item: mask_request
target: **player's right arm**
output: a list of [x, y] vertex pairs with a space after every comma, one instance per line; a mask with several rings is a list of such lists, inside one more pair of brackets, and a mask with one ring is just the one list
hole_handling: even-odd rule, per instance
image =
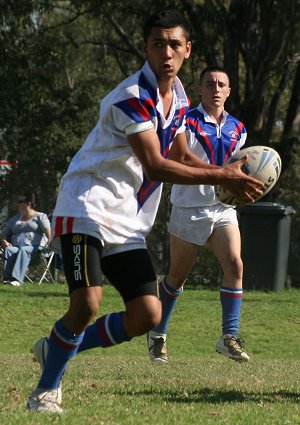
[[[160, 148], [160, 143], [155, 128], [141, 132], [126, 136], [135, 154], [141, 163], [145, 173], [149, 180], [156, 181], [190, 185], [197, 184], [222, 185], [232, 192], [234, 196], [241, 200], [253, 201], [253, 195], [261, 194], [261, 190], [263, 183], [251, 177], [247, 176], [242, 172], [241, 167], [246, 161], [246, 158], [223, 168], [218, 168], [208, 167], [206, 163], [204, 168], [199, 161], [193, 164], [189, 161], [185, 162], [183, 151], [180, 162], [173, 159], [166, 159], [161, 155]], [[186, 158], [190, 158], [188, 151], [185, 134], [182, 133], [177, 135], [174, 143], [182, 144], [182, 150], [186, 149]]]

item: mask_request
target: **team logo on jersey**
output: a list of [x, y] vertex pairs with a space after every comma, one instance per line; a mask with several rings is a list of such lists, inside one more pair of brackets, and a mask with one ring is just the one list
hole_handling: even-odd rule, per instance
[[200, 135], [203, 137], [207, 136], [211, 136], [211, 133], [205, 132], [207, 131], [203, 131], [199, 133], [201, 134]]
[[234, 131], [230, 131], [229, 133], [231, 137], [231, 139], [237, 139], [238, 137], [238, 133]]

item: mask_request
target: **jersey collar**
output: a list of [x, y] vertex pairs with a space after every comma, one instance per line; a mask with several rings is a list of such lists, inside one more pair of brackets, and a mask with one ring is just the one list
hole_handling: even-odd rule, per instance
[[[166, 120], [163, 113], [163, 104], [160, 96], [157, 79], [147, 60], [141, 69], [144, 74], [146, 79], [149, 83], [153, 89], [155, 89], [157, 94], [156, 101], [156, 106], [159, 113], [160, 113], [163, 125], [168, 122], [168, 117]], [[173, 99], [171, 109], [169, 115], [169, 117], [173, 115], [175, 109], [184, 107], [188, 107], [189, 103], [187, 97], [180, 79], [176, 76], [174, 81], [173, 88]]]
[[[217, 125], [215, 121], [209, 116], [203, 107], [202, 103], [200, 102], [197, 109], [204, 115], [204, 120], [207, 122], [213, 123], [213, 124]], [[229, 115], [224, 108], [223, 113], [223, 115], [222, 120], [220, 126], [223, 126], [225, 124], [227, 116]]]

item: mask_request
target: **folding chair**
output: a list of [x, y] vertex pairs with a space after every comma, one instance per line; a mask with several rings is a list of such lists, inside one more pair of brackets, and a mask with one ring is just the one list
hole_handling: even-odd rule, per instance
[[[50, 250], [50, 248], [45, 247], [36, 252], [32, 257], [29, 267], [25, 275], [25, 279], [32, 283], [36, 282], [40, 285], [41, 283], [45, 281], [49, 283], [54, 283], [58, 282], [58, 272], [63, 270], [62, 263], [61, 259], [59, 255]], [[0, 246], [0, 271], [1, 277], [3, 274], [3, 267], [5, 258], [4, 253], [4, 248]], [[60, 281], [62, 277], [60, 274]]]
[[34, 254], [31, 260], [28, 271], [25, 276], [26, 279], [32, 283], [37, 280], [39, 285], [44, 281], [51, 283], [55, 283], [56, 281], [55, 277], [52, 272], [50, 268], [54, 259], [55, 253], [46, 247], [40, 250]]

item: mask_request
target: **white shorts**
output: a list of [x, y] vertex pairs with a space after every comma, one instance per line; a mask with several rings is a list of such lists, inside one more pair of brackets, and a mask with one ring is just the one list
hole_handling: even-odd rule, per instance
[[181, 239], [201, 246], [206, 244], [213, 231], [218, 227], [233, 225], [238, 226], [237, 214], [235, 209], [231, 207], [226, 207], [221, 204], [217, 204], [206, 207], [194, 207], [186, 208], [173, 206], [170, 218], [168, 229], [171, 234]]
[[100, 240], [103, 247], [102, 257], [136, 249], [147, 249], [146, 242], [142, 240], [132, 241], [122, 244], [123, 245], [111, 244], [105, 242], [101, 234], [100, 225], [94, 220], [87, 218], [65, 217], [61, 217], [53, 216], [51, 223], [52, 231], [52, 240], [50, 244], [51, 249], [56, 252], [61, 252], [60, 237], [61, 235], [73, 233], [79, 233], [92, 236]]

